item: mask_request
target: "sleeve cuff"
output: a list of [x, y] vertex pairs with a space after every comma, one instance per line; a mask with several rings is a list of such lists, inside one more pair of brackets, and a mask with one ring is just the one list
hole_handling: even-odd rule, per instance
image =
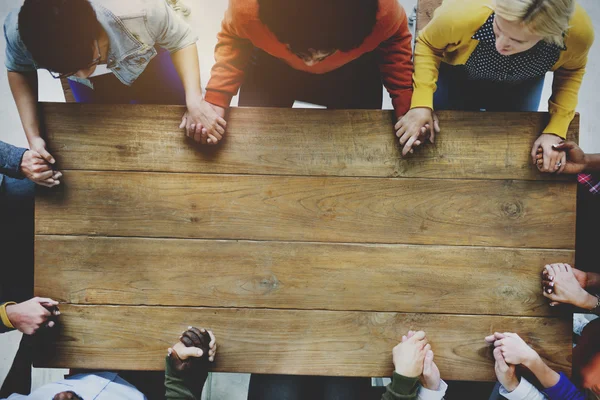
[[392, 98], [392, 104], [395, 112], [396, 120], [403, 116], [410, 110], [411, 106], [411, 100], [413, 93], [413, 89], [408, 89], [403, 91], [401, 95]]
[[549, 123], [542, 133], [553, 134], [557, 135], [566, 140], [566, 137], [572, 118], [567, 116], [556, 114], [551, 114]]
[[205, 101], [214, 105], [224, 108], [228, 108], [231, 102], [232, 96], [226, 93], [216, 91], [208, 89], [205, 96]]
[[3, 326], [4, 325], [6, 328], [11, 329], [15, 329], [8, 317], [7, 313], [6, 312], [6, 307], [8, 306], [18, 304], [14, 302], [7, 302], [5, 303], [0, 305], [0, 320]]
[[411, 103], [411, 109], [416, 108], [429, 108], [433, 110], [433, 101], [434, 91], [429, 88], [419, 88], [414, 90]]
[[527, 400], [544, 399], [540, 392], [529, 382], [525, 378], [521, 377], [520, 383], [516, 389], [509, 393], [501, 384], [499, 391], [500, 395], [509, 400]]
[[418, 383], [418, 377], [411, 378], [400, 375], [394, 372], [392, 379], [391, 388], [394, 393], [401, 394], [409, 394], [413, 393], [417, 391]]
[[441, 379], [439, 388], [435, 391], [422, 387], [420, 387], [418, 394], [418, 400], [442, 400], [446, 393], [448, 387], [447, 383], [442, 380]]

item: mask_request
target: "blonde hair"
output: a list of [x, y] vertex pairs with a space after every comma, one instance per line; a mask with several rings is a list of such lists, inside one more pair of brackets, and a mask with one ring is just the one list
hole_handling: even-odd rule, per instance
[[575, 10], [575, 0], [496, 0], [496, 8], [495, 12], [501, 17], [512, 22], [522, 22], [532, 32], [543, 37], [545, 41], [556, 44], [560, 46], [564, 45], [563, 35], [569, 28], [569, 24]]

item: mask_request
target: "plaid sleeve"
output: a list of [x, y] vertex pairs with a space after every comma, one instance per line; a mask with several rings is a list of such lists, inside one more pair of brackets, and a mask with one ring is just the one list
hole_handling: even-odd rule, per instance
[[579, 174], [578, 177], [578, 182], [582, 185], [593, 195], [598, 195], [600, 192], [600, 180], [590, 174]]

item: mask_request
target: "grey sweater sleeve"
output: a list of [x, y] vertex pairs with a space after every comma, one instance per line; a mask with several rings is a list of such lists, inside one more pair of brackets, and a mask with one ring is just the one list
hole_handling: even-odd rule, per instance
[[27, 149], [17, 147], [0, 141], [0, 173], [11, 177], [20, 179], [23, 178], [20, 169], [21, 163], [23, 156]]

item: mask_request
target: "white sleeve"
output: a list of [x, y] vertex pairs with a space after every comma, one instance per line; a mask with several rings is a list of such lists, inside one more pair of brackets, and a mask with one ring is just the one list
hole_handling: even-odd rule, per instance
[[419, 387], [417, 400], [443, 400], [448, 386], [442, 379], [440, 382], [440, 386], [437, 391], [430, 390], [425, 388], [421, 386]]
[[505, 398], [509, 400], [547, 400], [547, 397], [542, 393], [534, 386], [524, 378], [522, 376], [518, 387], [514, 391], [508, 392], [501, 384], [500, 386], [499, 393]]

